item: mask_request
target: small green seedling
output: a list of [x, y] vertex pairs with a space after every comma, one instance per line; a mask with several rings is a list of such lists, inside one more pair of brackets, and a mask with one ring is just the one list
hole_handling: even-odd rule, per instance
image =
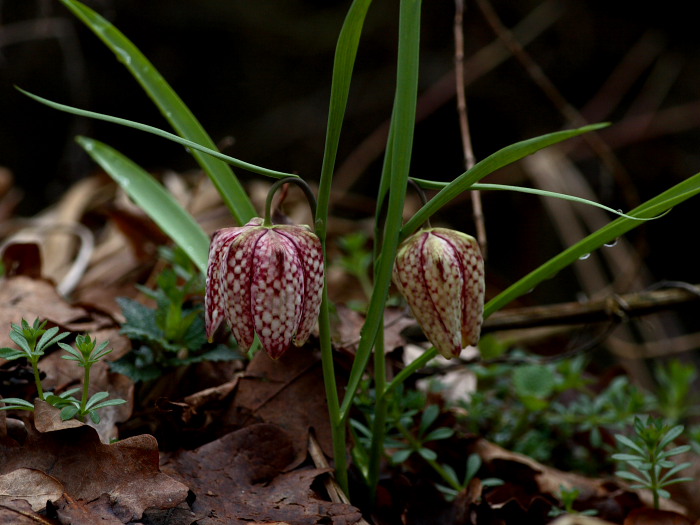
[[689, 477], [677, 478], [672, 477], [682, 470], [691, 466], [690, 461], [678, 464], [667, 458], [688, 452], [692, 448], [687, 445], [666, 449], [684, 430], [684, 425], [669, 426], [661, 419], [636, 417], [633, 426], [635, 434], [631, 438], [618, 434], [614, 436], [621, 447], [631, 449], [632, 453], [619, 453], [612, 455], [613, 459], [626, 462], [628, 466], [637, 471], [637, 473], [626, 470], [617, 471], [616, 475], [621, 478], [635, 483], [631, 488], [643, 488], [652, 491], [654, 508], [659, 509], [659, 498], [670, 498], [670, 493], [663, 488], [670, 485], [693, 480]]
[[[437, 488], [441, 491], [447, 501], [453, 501], [459, 493], [467, 489], [467, 488], [482, 466], [482, 459], [478, 454], [472, 453], [467, 458], [464, 477], [460, 480], [455, 470], [450, 465], [442, 465], [443, 472], [443, 476], [450, 486], [446, 486], [441, 484], [437, 484]], [[497, 478], [483, 478], [481, 482], [482, 487], [493, 487], [503, 485], [504, 481]]]
[[218, 361], [241, 359], [242, 353], [225, 345], [208, 343], [205, 331], [203, 308], [193, 301], [193, 297], [201, 297], [205, 281], [188, 258], [179, 250], [160, 249], [160, 256], [169, 263], [158, 276], [155, 289], [137, 285], [138, 289], [157, 304], [153, 309], [131, 298], [117, 298], [126, 320], [120, 331], [133, 342], [134, 350], [111, 364], [112, 370], [128, 376], [135, 381], [148, 381], [156, 379], [169, 369], [207, 360]]
[[[96, 424], [100, 422], [100, 417], [97, 411], [102, 408], [127, 403], [122, 399], [108, 399], [109, 392], [98, 392], [89, 398], [90, 370], [93, 365], [113, 350], [106, 348], [110, 342], [106, 341], [97, 346], [97, 340], [91, 339], [89, 335], [77, 335], [75, 348], [59, 341], [71, 335], [70, 331], [58, 334], [58, 327], [44, 329], [46, 322], [40, 323], [37, 318], [31, 326], [23, 319], [19, 325], [13, 323], [10, 338], [18, 345], [20, 349], [0, 348], [0, 357], [10, 360], [26, 357], [33, 368], [38, 397], [61, 410], [61, 417], [64, 421], [73, 418], [83, 421], [86, 415]], [[48, 348], [56, 343], [69, 354], [61, 357], [65, 359], [76, 361], [78, 365], [84, 368], [84, 376], [81, 401], [72, 396], [82, 389], [79, 387], [68, 390], [60, 394], [43, 391], [38, 365], [39, 360]], [[30, 402], [17, 398], [5, 398], [0, 400], [4, 405], [0, 410], [8, 410], [13, 409], [34, 411], [34, 405]]]
[[572, 507], [580, 495], [580, 490], [575, 487], [568, 489], [562, 485], [560, 487], [559, 499], [561, 502], [563, 508], [553, 508], [549, 513], [549, 517], [555, 517], [566, 514], [571, 515], [580, 515], [593, 516], [599, 512], [594, 509], [589, 509], [581, 511], [577, 511]]

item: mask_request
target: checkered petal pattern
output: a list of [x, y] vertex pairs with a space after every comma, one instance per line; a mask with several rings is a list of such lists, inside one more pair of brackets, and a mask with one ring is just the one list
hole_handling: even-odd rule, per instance
[[405, 297], [412, 312], [431, 344], [446, 358], [458, 357], [465, 346], [478, 344], [483, 316], [484, 294], [485, 290], [483, 261], [478, 244], [473, 237], [457, 231], [441, 228], [431, 228], [417, 232], [403, 242], [398, 251], [393, 270], [393, 280], [400, 292]]
[[288, 225], [263, 226], [263, 219], [255, 218], [243, 227], [227, 228], [217, 231], [211, 241], [205, 300], [205, 316], [207, 335], [210, 340], [225, 317], [241, 348], [247, 350], [252, 346], [256, 333], [269, 355], [276, 359], [283, 355], [292, 345], [301, 346], [306, 342], [318, 317], [324, 282], [323, 250], [319, 239], [306, 226]]

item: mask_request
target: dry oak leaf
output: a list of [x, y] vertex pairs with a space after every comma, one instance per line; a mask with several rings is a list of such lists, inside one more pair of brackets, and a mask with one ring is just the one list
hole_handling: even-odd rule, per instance
[[288, 523], [298, 525], [325, 523], [329, 525], [349, 525], [357, 523], [361, 517], [360, 511], [349, 505], [322, 500], [311, 488], [313, 481], [320, 475], [326, 473], [329, 469], [302, 469], [289, 472], [283, 472], [295, 455], [291, 440], [285, 431], [278, 426], [269, 424], [254, 424], [226, 435], [193, 451], [183, 451], [172, 456], [163, 462], [161, 469], [189, 486], [196, 496], [191, 508], [199, 518], [198, 525], [249, 525], [253, 523]]
[[237, 393], [225, 418], [225, 422], [233, 427], [242, 427], [257, 423], [269, 423], [281, 427], [289, 435], [294, 449], [294, 457], [287, 467], [288, 471], [298, 466], [306, 459], [309, 437], [309, 429], [313, 429], [315, 435], [326, 456], [332, 455], [332, 442], [324, 384], [320, 359], [306, 346], [301, 348], [293, 347], [277, 360], [271, 359], [266, 352], [258, 352], [247, 368], [244, 376], [239, 379]]
[[187, 498], [188, 488], [160, 471], [158, 447], [155, 438], [149, 435], [131, 437], [110, 445], [102, 444], [94, 428], [72, 421], [60, 422], [59, 410], [37, 399], [34, 417], [36, 422], [34, 428], [29, 428], [24, 442], [18, 444], [0, 443], [0, 474], [7, 474], [19, 469], [34, 469], [54, 478], [63, 484], [65, 493], [74, 499], [89, 503], [98, 500], [104, 493], [109, 495], [113, 514], [125, 523], [141, 517], [145, 509], [152, 507], [161, 508], [174, 508]]
[[63, 493], [63, 485], [56, 479], [40, 471], [25, 468], [21, 468], [0, 476], [0, 503], [7, 504], [13, 500], [21, 499], [27, 501], [34, 511], [39, 511], [45, 508], [47, 501], [57, 501]]

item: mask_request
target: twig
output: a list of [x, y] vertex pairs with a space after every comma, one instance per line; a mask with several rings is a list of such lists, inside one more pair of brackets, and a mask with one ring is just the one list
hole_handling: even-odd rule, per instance
[[[558, 89], [546, 75], [539, 65], [524, 48], [511, 31], [506, 28], [488, 0], [475, 0], [478, 6], [488, 23], [523, 67], [534, 83], [539, 87], [568, 122], [571, 126], [578, 127], [588, 123], [579, 111], [567, 101]], [[580, 136], [597, 154], [603, 163], [618, 179], [621, 187], [625, 193], [627, 202], [631, 204], [636, 204], [639, 200], [635, 187], [631, 182], [627, 173], [614, 154], [608, 144], [604, 142], [597, 133], [593, 132]]]
[[[339, 503], [350, 504], [350, 500], [341, 488], [332, 475], [324, 478], [324, 485], [331, 501], [335, 503]], [[311, 432], [309, 434], [308, 451], [316, 468], [331, 469], [319, 444]], [[370, 525], [367, 521], [362, 518], [356, 523], [362, 525]]]
[[[464, 159], [465, 172], [475, 165], [475, 157], [472, 146], [470, 130], [468, 122], [464, 75], [464, 45], [463, 24], [464, 0], [455, 0], [454, 32], [455, 44], [455, 82], [457, 106]], [[487, 242], [481, 195], [479, 191], [470, 191], [474, 219], [477, 233], [477, 237], [484, 260], [487, 256]]]
[[[484, 322], [483, 333], [506, 330], [561, 325], [583, 324], [608, 321], [612, 319], [625, 319], [629, 317], [646, 315], [687, 303], [700, 300], [700, 286], [687, 283], [670, 282], [660, 283], [645, 291], [610, 297], [585, 303], [572, 302], [553, 305], [510, 309], [496, 312]], [[661, 286], [673, 288], [669, 289], [656, 289]]]
[[[338, 168], [334, 180], [334, 189], [339, 195], [336, 200], [343, 200], [339, 197], [348, 190], [365, 171], [370, 164], [379, 157], [384, 150], [389, 127], [389, 119], [372, 131], [366, 138], [343, 162]], [[550, 0], [542, 3], [515, 27], [512, 32], [524, 45], [533, 40], [553, 24], [561, 12], [560, 1]], [[501, 41], [497, 39], [469, 57], [465, 63], [464, 76], [464, 84], [468, 85], [490, 71], [508, 58], [510, 54]], [[455, 94], [455, 70], [450, 70], [419, 96], [416, 117], [416, 122], [420, 122], [450, 101]]]

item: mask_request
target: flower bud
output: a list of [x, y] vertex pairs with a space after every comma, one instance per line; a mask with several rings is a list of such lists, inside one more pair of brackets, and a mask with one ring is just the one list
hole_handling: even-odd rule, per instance
[[431, 228], [419, 231], [404, 241], [398, 249], [393, 270], [393, 280], [400, 292], [405, 297], [414, 316], [432, 345], [446, 358], [458, 357], [465, 346], [478, 344], [483, 315], [484, 294], [485, 290], [483, 261], [478, 244], [473, 237], [457, 231], [441, 228]]
[[262, 218], [254, 218], [245, 226], [221, 229], [214, 234], [210, 249], [205, 301], [205, 320], [207, 336], [210, 340], [225, 317], [240, 347], [247, 351], [252, 346], [256, 333], [269, 355], [275, 359], [283, 355], [293, 343], [299, 347], [307, 340], [319, 314], [324, 282], [323, 250], [319, 239], [308, 227], [295, 225], [263, 225]]

